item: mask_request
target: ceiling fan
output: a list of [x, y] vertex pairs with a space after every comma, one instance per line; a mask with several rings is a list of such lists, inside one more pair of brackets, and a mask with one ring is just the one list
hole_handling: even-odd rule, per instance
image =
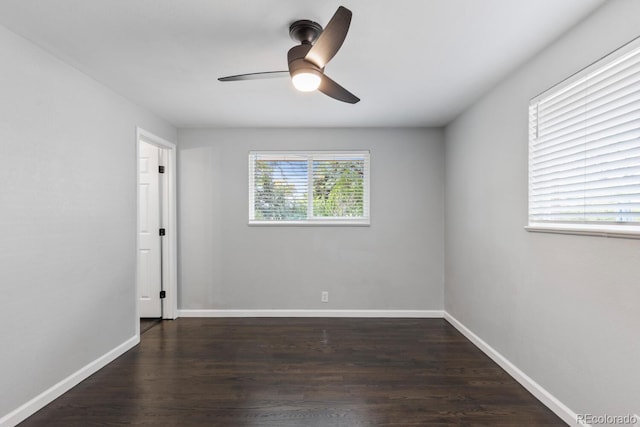
[[290, 76], [294, 87], [300, 91], [307, 92], [318, 90], [326, 95], [343, 102], [354, 104], [361, 100], [324, 74], [324, 69], [326, 65], [336, 54], [344, 42], [351, 22], [352, 12], [341, 5], [324, 29], [318, 23], [308, 20], [297, 20], [290, 25], [289, 32], [291, 38], [301, 43], [288, 51], [288, 71], [272, 71], [235, 75], [218, 78], [222, 82], [273, 78]]

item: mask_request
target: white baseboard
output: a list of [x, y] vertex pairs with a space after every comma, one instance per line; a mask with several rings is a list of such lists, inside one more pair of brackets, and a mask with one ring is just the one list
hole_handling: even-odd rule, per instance
[[0, 426], [14, 426], [21, 422], [56, 399], [91, 375], [111, 362], [139, 343], [140, 339], [139, 335], [136, 335], [126, 341], [97, 359], [93, 361], [24, 404], [0, 418]]
[[496, 350], [460, 322], [448, 312], [444, 311], [444, 318], [468, 339], [488, 356], [532, 394], [542, 403], [555, 413], [559, 417], [570, 426], [589, 427], [591, 425], [577, 421], [577, 414], [574, 412], [540, 385], [522, 371]]
[[195, 310], [183, 309], [178, 311], [180, 317], [346, 317], [369, 318], [443, 318], [444, 311], [440, 310], [306, 310], [290, 309], [268, 310]]

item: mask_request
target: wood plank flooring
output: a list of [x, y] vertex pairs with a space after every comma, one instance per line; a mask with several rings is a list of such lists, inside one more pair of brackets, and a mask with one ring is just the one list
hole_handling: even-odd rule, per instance
[[25, 421], [21, 426], [98, 426], [122, 425], [247, 427], [332, 426], [562, 426], [566, 425], [443, 319], [263, 318], [184, 318], [174, 321], [165, 321], [148, 330], [139, 345]]
[[140, 321], [140, 333], [143, 334], [148, 330], [160, 323], [163, 320], [159, 318], [141, 318]]

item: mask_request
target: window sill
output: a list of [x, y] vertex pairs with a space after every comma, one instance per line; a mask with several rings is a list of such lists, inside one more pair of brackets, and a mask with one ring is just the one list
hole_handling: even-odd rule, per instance
[[248, 226], [292, 226], [296, 227], [321, 226], [337, 226], [341, 227], [345, 226], [352, 227], [366, 227], [370, 226], [369, 220], [352, 220], [348, 221], [340, 220], [319, 220], [315, 221], [249, 221]]
[[623, 225], [610, 227], [593, 225], [578, 225], [564, 224], [560, 225], [542, 224], [535, 224], [523, 227], [529, 232], [533, 232], [576, 235], [604, 237], [613, 238], [640, 239], [640, 226], [625, 226]]

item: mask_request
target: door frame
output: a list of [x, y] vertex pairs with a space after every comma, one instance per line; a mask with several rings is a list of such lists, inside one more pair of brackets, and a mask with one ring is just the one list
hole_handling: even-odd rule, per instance
[[164, 151], [166, 159], [165, 170], [166, 185], [162, 185], [162, 199], [165, 204], [162, 208], [164, 212], [168, 213], [168, 218], [163, 218], [166, 234], [163, 238], [163, 260], [162, 264], [163, 286], [167, 296], [160, 302], [164, 305], [162, 319], [174, 319], [178, 318], [177, 301], [177, 228], [176, 165], [176, 144], [166, 140], [154, 134], [136, 126], [136, 160], [136, 269], [135, 290], [136, 324], [136, 336], [140, 336], [140, 314], [138, 296], [138, 257], [140, 245], [138, 235], [140, 216], [138, 202], [139, 198], [140, 164], [139, 158], [140, 150], [140, 140], [158, 147]]

